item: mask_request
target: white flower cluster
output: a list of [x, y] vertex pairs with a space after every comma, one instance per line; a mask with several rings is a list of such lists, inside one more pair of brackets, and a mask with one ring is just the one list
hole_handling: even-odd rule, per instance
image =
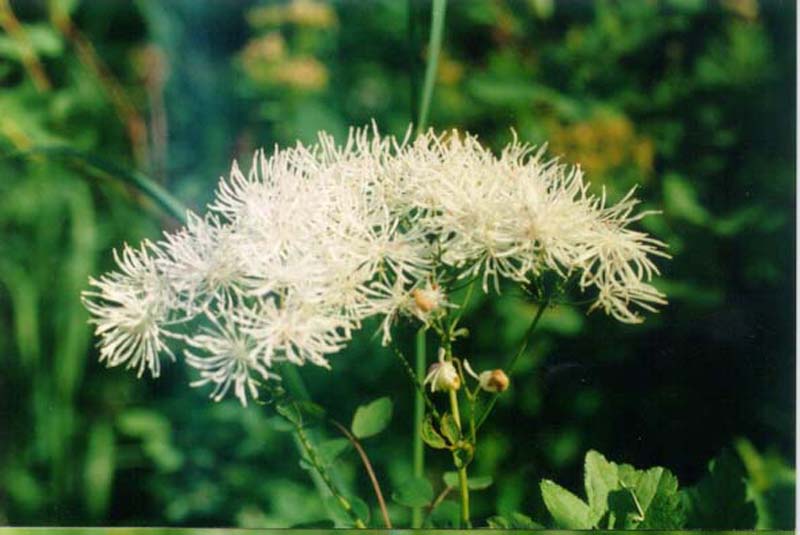
[[234, 163], [229, 178], [223, 178], [205, 217], [189, 213], [185, 228], [134, 249], [126, 245], [116, 256], [119, 270], [90, 281], [93, 289], [83, 294], [100, 340], [100, 358], [110, 366], [122, 365], [159, 376], [161, 354], [176, 359], [166, 343], [174, 338], [186, 344], [185, 361], [200, 372], [195, 385], [212, 384], [212, 398], [219, 401], [231, 388], [242, 403], [258, 396], [258, 382], [276, 378], [274, 363], [329, 365], [326, 357], [340, 350], [367, 316], [382, 317], [383, 342], [390, 342], [392, 324], [400, 314], [426, 320], [448, 302], [442, 279], [480, 278], [484, 291], [499, 287], [500, 279], [525, 282], [547, 270], [566, 278], [575, 276], [580, 288], [596, 290], [596, 306], [623, 322], [640, 322], [635, 307], [651, 311], [666, 300], [649, 282], [658, 271], [651, 257], [665, 256], [663, 243], [627, 227], [646, 213], [634, 214], [634, 192], [612, 206], [590, 193], [579, 168], [569, 168], [514, 140], [498, 158], [472, 137], [454, 131], [438, 135], [431, 131], [411, 141], [381, 136], [375, 128], [352, 130], [344, 146], [337, 146], [329, 135], [320, 134], [318, 144], [277, 150], [269, 157], [258, 150], [247, 175]]

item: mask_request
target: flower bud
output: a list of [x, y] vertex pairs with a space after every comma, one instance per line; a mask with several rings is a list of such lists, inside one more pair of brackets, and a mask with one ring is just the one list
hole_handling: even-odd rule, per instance
[[431, 392], [458, 390], [461, 386], [461, 379], [457, 370], [452, 361], [444, 360], [444, 351], [440, 349], [439, 357], [439, 361], [431, 365], [429, 368], [423, 384], [431, 386]]
[[429, 289], [425, 288], [417, 288], [412, 291], [412, 297], [414, 301], [414, 305], [421, 314], [426, 314], [438, 308], [443, 298], [443, 297], [437, 286]]
[[495, 370], [485, 371], [480, 374], [478, 379], [480, 388], [487, 392], [498, 393], [503, 392], [509, 388], [510, 381], [505, 372], [501, 369], [493, 369]]

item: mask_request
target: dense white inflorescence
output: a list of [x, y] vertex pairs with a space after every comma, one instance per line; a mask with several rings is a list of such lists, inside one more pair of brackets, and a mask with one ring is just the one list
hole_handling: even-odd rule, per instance
[[638, 202], [631, 191], [623, 200], [610, 206], [603, 195], [591, 195], [579, 167], [568, 167], [515, 140], [497, 157], [469, 134], [428, 132], [412, 141], [381, 136], [375, 129], [352, 130], [344, 146], [337, 146], [331, 136], [320, 134], [318, 144], [277, 150], [270, 157], [258, 150], [246, 175], [234, 161], [230, 176], [222, 179], [207, 215], [188, 214], [187, 226], [155, 243], [146, 240], [137, 250], [126, 245], [116, 258], [119, 269], [89, 282], [93, 288], [83, 296], [100, 340], [100, 358], [110, 366], [123, 365], [158, 377], [162, 354], [174, 359], [168, 341], [183, 341], [186, 362], [200, 373], [193, 385], [213, 384], [212, 398], [219, 401], [231, 388], [243, 404], [257, 396], [260, 383], [277, 377], [273, 366], [280, 362], [329, 366], [327, 357], [343, 348], [366, 317], [382, 317], [383, 343], [389, 343], [396, 318], [409, 315], [426, 322], [433, 308], [448, 306], [446, 288], [439, 286], [444, 272], [454, 279], [479, 278], [484, 291], [498, 290], [501, 279], [524, 283], [550, 270], [565, 279], [574, 276], [580, 289], [596, 293], [593, 306], [628, 324], [642, 321], [636, 309], [651, 311], [667, 301], [650, 281], [659, 272], [652, 257], [667, 257], [662, 243], [628, 226], [648, 213], [633, 213]]

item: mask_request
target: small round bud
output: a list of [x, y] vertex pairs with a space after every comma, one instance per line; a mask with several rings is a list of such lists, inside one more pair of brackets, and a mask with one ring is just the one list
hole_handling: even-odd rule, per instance
[[480, 388], [487, 392], [498, 393], [503, 392], [509, 388], [510, 381], [505, 372], [501, 369], [497, 369], [483, 372], [479, 375], [479, 382]]
[[425, 315], [437, 309], [443, 304], [445, 297], [438, 286], [439, 285], [434, 284], [423, 288], [417, 288], [412, 291], [411, 295], [414, 302], [414, 306], [419, 314]]

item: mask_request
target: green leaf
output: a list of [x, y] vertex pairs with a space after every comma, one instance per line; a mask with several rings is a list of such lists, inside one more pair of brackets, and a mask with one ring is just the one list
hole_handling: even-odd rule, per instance
[[277, 413], [295, 426], [302, 426], [302, 415], [294, 403], [278, 403], [275, 407]]
[[442, 416], [440, 424], [441, 432], [450, 444], [456, 444], [460, 439], [460, 431], [453, 416], [449, 413], [446, 413]]
[[384, 430], [388, 425], [392, 417], [393, 405], [390, 397], [382, 397], [368, 404], [358, 407], [355, 413], [351, 427], [352, 432], [356, 437], [361, 439], [370, 437], [378, 434]]
[[279, 416], [274, 416], [266, 419], [265, 424], [271, 429], [280, 432], [287, 432], [293, 430], [293, 425], [284, 418]]
[[353, 510], [358, 517], [368, 524], [370, 519], [370, 509], [368, 505], [365, 501], [358, 497], [352, 495], [349, 500]]
[[684, 499], [687, 509], [687, 528], [694, 529], [753, 529], [756, 524], [756, 509], [754, 503], [747, 498], [744, 469], [739, 459], [730, 450], [726, 450], [709, 464], [709, 472], [696, 486], [685, 491]]
[[429, 415], [425, 420], [421, 431], [422, 439], [427, 445], [435, 449], [442, 449], [447, 448], [447, 444], [445, 440], [436, 430], [433, 423], [432, 419]]
[[545, 527], [534, 521], [528, 516], [518, 512], [513, 512], [506, 515], [499, 515], [491, 517], [487, 520], [487, 523], [490, 528], [499, 529], [542, 529]]
[[445, 500], [434, 509], [430, 515], [430, 524], [436, 528], [458, 528], [460, 525], [460, 505], [455, 501], [449, 500]]
[[[480, 477], [468, 477], [467, 484], [469, 490], [483, 490], [491, 486], [493, 482], [493, 478], [490, 476], [484, 476]], [[453, 488], [457, 488], [460, 487], [460, 483], [458, 473], [453, 471], [443, 473], [443, 479], [446, 485]]]
[[696, 225], [704, 225], [709, 221], [710, 217], [709, 213], [698, 200], [696, 191], [692, 183], [676, 173], [671, 173], [663, 178], [663, 191], [665, 204], [667, 213], [671, 215], [685, 220]]
[[320, 419], [324, 417], [326, 413], [325, 409], [321, 406], [313, 402], [306, 400], [301, 400], [296, 402], [298, 410], [307, 415], [313, 418]]
[[555, 483], [549, 480], [542, 480], [540, 484], [543, 500], [555, 523], [557, 528], [568, 529], [590, 529], [594, 526], [591, 520], [591, 513], [588, 505], [579, 498], [567, 490]]
[[614, 490], [609, 492], [607, 500], [609, 514], [608, 521], [608, 527], [615, 529], [635, 529], [642, 519], [637, 506], [637, 499], [632, 488], [625, 488]]
[[604, 515], [608, 508], [608, 493], [619, 488], [619, 477], [617, 465], [607, 460], [603, 455], [591, 449], [585, 457], [584, 470], [584, 483], [591, 513], [590, 520], [595, 525]]
[[609, 525], [615, 529], [677, 529], [683, 527], [685, 520], [684, 508], [679, 495], [677, 478], [669, 471], [661, 467], [651, 468], [645, 471], [638, 470], [627, 464], [617, 466], [619, 486], [616, 490], [611, 490], [608, 494]]
[[326, 465], [332, 465], [339, 456], [351, 446], [350, 442], [344, 438], [337, 438], [321, 442], [317, 447], [317, 452], [322, 463]]
[[757, 512], [757, 521], [756, 529], [786, 529], [794, 524], [794, 501], [796, 476], [793, 467], [775, 452], [761, 453], [746, 439], [738, 439], [735, 444], [735, 448], [741, 459], [747, 474], [748, 486], [748, 493], [753, 499]]
[[656, 467], [648, 470], [643, 474], [638, 486], [634, 491], [644, 512], [644, 519], [637, 528], [643, 529], [681, 529], [685, 522], [685, 510], [678, 489], [678, 480], [670, 471], [660, 467]]
[[306, 522], [291, 525], [288, 529], [323, 529], [327, 530], [335, 527], [335, 524], [332, 520], [326, 519], [319, 520]]
[[86, 459], [84, 477], [86, 504], [91, 516], [97, 518], [106, 512], [111, 494], [115, 464], [115, 442], [112, 427], [106, 423], [98, 423], [93, 426], [89, 435], [86, 451]]
[[392, 495], [392, 499], [399, 504], [411, 507], [420, 507], [428, 505], [433, 500], [433, 488], [429, 481], [423, 478], [410, 478], [405, 481], [399, 486], [395, 490]]

